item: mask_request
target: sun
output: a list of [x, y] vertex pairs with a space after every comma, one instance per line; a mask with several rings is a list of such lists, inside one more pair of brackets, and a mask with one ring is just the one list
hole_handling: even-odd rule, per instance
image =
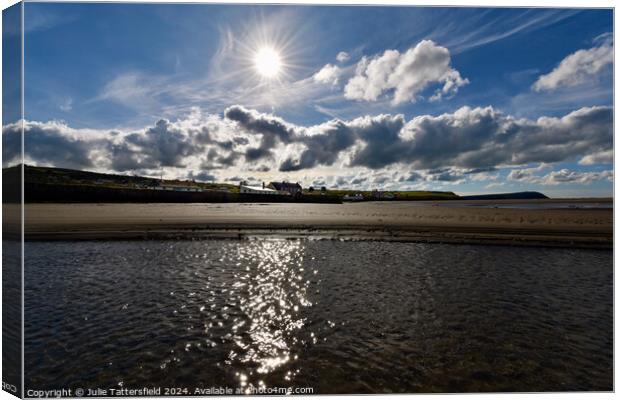
[[254, 65], [258, 73], [262, 76], [266, 78], [275, 78], [280, 71], [282, 66], [280, 56], [277, 51], [270, 47], [263, 47], [258, 50], [255, 55], [254, 60]]

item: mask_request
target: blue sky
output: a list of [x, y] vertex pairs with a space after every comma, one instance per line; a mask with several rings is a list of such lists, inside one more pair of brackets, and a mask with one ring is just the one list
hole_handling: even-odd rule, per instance
[[[230, 181], [241, 178], [255, 181], [281, 179], [352, 188], [421, 189], [451, 190], [460, 193], [538, 190], [553, 196], [612, 196], [613, 109], [613, 18], [611, 10], [557, 9], [374, 7], [261, 6], [27, 3], [25, 9], [25, 118], [32, 130], [31, 163], [127, 173], [138, 173]], [[277, 71], [270, 78], [257, 67], [257, 56], [265, 48]], [[43, 153], [56, 145], [62, 148], [55, 157]]]

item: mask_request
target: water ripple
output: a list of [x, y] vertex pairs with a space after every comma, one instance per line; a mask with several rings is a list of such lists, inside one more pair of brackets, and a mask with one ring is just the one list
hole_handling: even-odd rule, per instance
[[310, 386], [320, 393], [440, 392], [528, 390], [608, 390], [612, 389], [613, 252], [556, 249], [355, 242], [265, 240], [243, 241], [204, 241], [62, 242], [26, 244], [26, 386], [39, 389], [70, 387], [142, 387], [147, 385], [194, 388], [224, 385], [243, 388], [274, 386]]

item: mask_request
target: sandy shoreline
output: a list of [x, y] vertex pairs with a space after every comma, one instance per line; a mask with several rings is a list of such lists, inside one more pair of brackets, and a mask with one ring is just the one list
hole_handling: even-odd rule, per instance
[[[452, 201], [449, 207], [438, 206], [436, 202], [378, 202], [343, 204], [296, 204], [288, 203], [254, 204], [234, 203], [212, 204], [27, 204], [25, 208], [25, 236], [27, 240], [63, 240], [189, 238], [214, 237], [218, 238], [297, 237], [339, 239], [530, 245], [606, 248], [613, 248], [613, 209], [536, 209], [482, 208], [471, 205], [494, 204], [498, 201], [465, 201], [459, 205]], [[4, 211], [10, 213], [13, 206], [4, 204]]]

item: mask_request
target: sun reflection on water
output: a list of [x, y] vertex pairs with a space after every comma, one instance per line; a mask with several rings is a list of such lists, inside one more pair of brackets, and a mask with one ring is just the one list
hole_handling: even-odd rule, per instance
[[[312, 305], [307, 296], [309, 281], [304, 281], [302, 264], [304, 253], [304, 244], [299, 241], [255, 241], [246, 246], [239, 246], [236, 257], [241, 265], [246, 265], [245, 273], [236, 274], [236, 280], [231, 290], [243, 293], [239, 301], [240, 310], [246, 317], [245, 321], [240, 318], [232, 327], [232, 333], [236, 336], [235, 341], [236, 349], [229, 354], [229, 361], [233, 362], [237, 361], [250, 367], [250, 375], [256, 373], [260, 375], [269, 374], [283, 367], [296, 357], [290, 347], [298, 342], [297, 334], [304, 325], [305, 320], [300, 314], [301, 309]], [[251, 384], [246, 373], [239, 372], [237, 377], [242, 388]], [[294, 371], [286, 371], [283, 377], [289, 380]], [[246, 335], [238, 335], [241, 329], [246, 329]], [[262, 382], [258, 379], [256, 384], [260, 387]]]

